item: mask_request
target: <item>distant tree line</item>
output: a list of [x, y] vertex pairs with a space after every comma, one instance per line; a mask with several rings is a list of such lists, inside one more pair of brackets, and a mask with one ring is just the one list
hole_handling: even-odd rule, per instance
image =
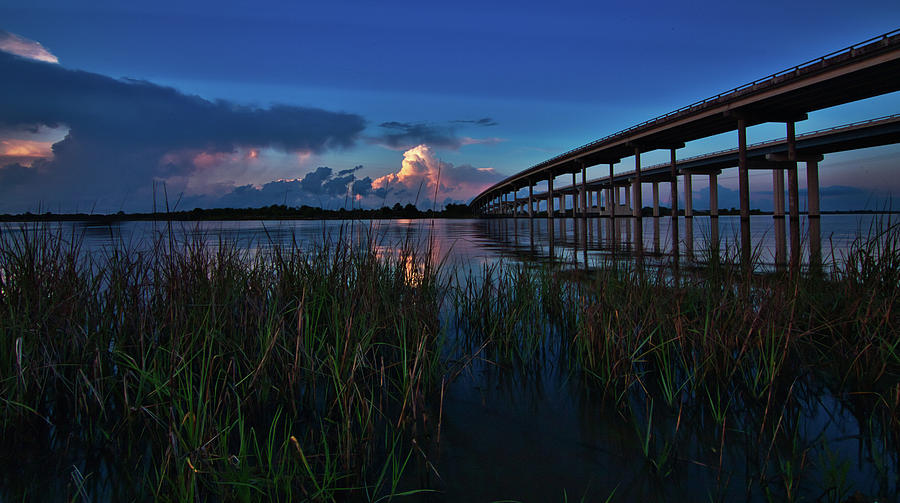
[[0, 214], [0, 221], [108, 221], [131, 220], [221, 220], [326, 219], [356, 219], [433, 218], [468, 218], [473, 216], [471, 209], [467, 204], [448, 204], [443, 210], [437, 211], [430, 209], [423, 211], [412, 204], [403, 205], [397, 203], [391, 207], [385, 206], [375, 209], [350, 209], [342, 208], [334, 210], [308, 206], [292, 207], [284, 205], [274, 205], [257, 208], [212, 208], [208, 209], [196, 208], [192, 210], [182, 211], [138, 213], [127, 213], [120, 211], [113, 214], [89, 214], [85, 213], [59, 214], [49, 212], [38, 214], [28, 212], [21, 214]]

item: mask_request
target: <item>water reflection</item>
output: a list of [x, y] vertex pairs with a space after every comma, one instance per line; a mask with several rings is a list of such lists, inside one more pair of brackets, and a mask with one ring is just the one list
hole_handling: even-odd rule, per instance
[[[652, 266], [673, 265], [703, 265], [715, 254], [720, 260], [739, 261], [740, 225], [738, 216], [699, 216], [673, 218], [669, 216], [643, 217], [650, 225], [635, 225], [637, 218], [620, 216], [615, 217], [510, 219], [496, 218], [472, 222], [477, 241], [502, 257], [519, 261], [550, 261], [587, 267], [603, 267], [611, 260], [638, 260]], [[758, 271], [784, 269], [789, 263], [808, 265], [811, 258], [821, 261], [823, 257], [840, 263], [856, 236], [863, 235], [877, 216], [867, 215], [825, 215], [810, 224], [805, 217], [794, 228], [795, 233], [809, 225], [810, 235], [790, 240], [795, 245], [788, 247], [785, 218], [751, 218], [751, 238], [754, 244], [753, 255]], [[641, 239], [636, 239], [638, 229], [642, 230]]]

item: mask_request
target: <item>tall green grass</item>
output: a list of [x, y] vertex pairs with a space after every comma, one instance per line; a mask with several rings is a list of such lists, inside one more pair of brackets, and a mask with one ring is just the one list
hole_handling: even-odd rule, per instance
[[774, 500], [795, 500], [817, 485], [837, 484], [829, 494], [847, 492], [846, 480], [832, 473], [836, 462], [823, 437], [806, 444], [799, 432], [808, 428], [810, 410], [820, 410], [821, 396], [831, 396], [856, 416], [869, 456], [884, 467], [882, 495], [899, 494], [897, 477], [888, 473], [900, 466], [900, 264], [900, 227], [884, 221], [856, 240], [846, 256], [808, 274], [797, 271], [747, 275], [749, 267], [715, 254], [706, 267], [678, 273], [617, 262], [583, 273], [513, 266], [491, 268], [467, 285], [466, 293], [457, 299], [459, 313], [468, 322], [468, 335], [494, 359], [529, 368], [552, 359], [590, 388], [600, 390], [610, 406], [619, 409], [624, 422], [634, 423], [634, 448], [645, 456], [651, 472], [660, 478], [677, 477], [677, 467], [696, 463], [720, 474], [739, 452], [750, 457], [737, 463], [749, 467], [748, 495]]
[[[0, 440], [4, 454], [3, 499], [37, 498], [36, 488], [53, 487], [77, 472], [77, 483], [55, 488], [61, 493], [102, 495], [102, 499], [145, 499], [182, 501], [194, 499], [331, 501], [352, 496], [373, 500], [406, 490], [397, 484], [412, 452], [409, 440], [424, 420], [423, 407], [439, 383], [441, 368], [436, 349], [442, 340], [438, 318], [444, 289], [427, 258], [407, 249], [382, 257], [372, 239], [358, 247], [342, 243], [306, 252], [294, 246], [253, 253], [232, 243], [210, 243], [201, 238], [179, 244], [166, 235], [145, 252], [120, 244], [97, 257], [82, 253], [78, 240], [66, 240], [50, 228], [40, 227], [5, 233], [0, 250]], [[13, 466], [38, 459], [41, 467], [17, 473]]]

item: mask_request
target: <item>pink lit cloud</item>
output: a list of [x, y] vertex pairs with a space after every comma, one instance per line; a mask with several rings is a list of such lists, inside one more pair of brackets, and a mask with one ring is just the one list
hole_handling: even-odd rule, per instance
[[440, 161], [428, 145], [421, 144], [404, 152], [400, 170], [375, 179], [372, 183], [373, 190], [383, 193], [390, 191], [396, 196], [404, 198], [410, 202], [432, 200], [440, 202], [451, 201], [467, 201], [482, 190], [503, 178], [503, 177], [492, 168], [477, 168], [467, 164], [456, 166], [450, 163]]
[[15, 34], [0, 30], [0, 50], [9, 53], [34, 60], [51, 63], [59, 63], [58, 58], [50, 52], [40, 43]]

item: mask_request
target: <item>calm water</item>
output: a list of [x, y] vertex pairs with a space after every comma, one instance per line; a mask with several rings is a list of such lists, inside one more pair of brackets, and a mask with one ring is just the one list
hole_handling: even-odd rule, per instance
[[[136, 249], [149, 248], [158, 236], [173, 237], [178, 242], [202, 237], [211, 245], [225, 242], [252, 249], [263, 249], [278, 245], [296, 244], [305, 249], [339, 242], [362, 243], [370, 238], [386, 252], [409, 244], [422, 253], [430, 250], [432, 257], [458, 267], [474, 267], [499, 261], [556, 261], [591, 267], [599, 266], [612, 257], [627, 259], [636, 253], [637, 247], [631, 218], [616, 218], [615, 229], [609, 219], [602, 218], [580, 219], [556, 218], [551, 225], [546, 218], [503, 219], [327, 221], [292, 220], [286, 221], [218, 221], [161, 223], [157, 222], [123, 222], [112, 224], [96, 224], [85, 222], [49, 224], [55, 231], [81, 240], [86, 250], [101, 250], [110, 245], [124, 243]], [[840, 261], [858, 235], [866, 236], [873, 222], [897, 221], [898, 217], [865, 215], [822, 215], [821, 220], [822, 251], [825, 262]], [[709, 217], [695, 216], [689, 231], [683, 218], [679, 218], [678, 232], [679, 261], [686, 263], [705, 260], [713, 234]], [[669, 261], [673, 250], [672, 221], [670, 217], [643, 218], [643, 255], [661, 263]], [[774, 266], [777, 240], [772, 216], [751, 217], [751, 234], [754, 252], [761, 267]], [[720, 216], [717, 221], [721, 256], [736, 257], [734, 244], [739, 242], [740, 225], [738, 216]], [[808, 257], [807, 219], [803, 217], [800, 224], [800, 251], [805, 262]], [[24, 224], [0, 224], [0, 237], [14, 233]], [[790, 240], [785, 238], [785, 246], [790, 254]]]
[[[477, 360], [445, 389], [439, 443], [428, 453], [432, 466], [419, 466], [409, 471], [409, 487], [433, 487], [442, 492], [417, 498], [423, 501], [564, 501], [603, 501], [615, 491], [616, 501], [765, 501], [758, 487], [748, 494], [746, 481], [769, 465], [760, 466], [752, 432], [759, 428], [749, 407], [745, 424], [730, 424], [728, 445], [719, 453], [708, 419], [687, 410], [678, 418], [634, 404], [627, 420], [620, 409], [606, 407], [600, 397], [550, 361], [527, 371], [500, 368], [488, 361]], [[113, 225], [62, 223], [54, 231], [81, 239], [85, 250], [100, 252], [111, 244], [124, 244], [136, 249], [149, 248], [160, 235], [180, 241], [201, 237], [211, 245], [226, 241], [254, 250], [295, 243], [304, 248], [316, 248], [328, 243], [363, 243], [373, 239], [380, 251], [390, 253], [408, 243], [455, 268], [474, 268], [502, 261], [557, 261], [575, 268], [596, 267], [611, 259], [628, 259], [636, 249], [629, 220], [619, 219], [615, 235], [607, 219], [590, 219], [585, 227], [581, 220], [556, 219], [551, 229], [546, 219], [517, 219], [478, 220], [306, 221], [241, 221], [164, 223], [126, 222]], [[887, 445], [876, 445], [862, 432], [867, 418], [860, 417], [853, 397], [835, 397], [814, 382], [796, 382], [797, 409], [793, 442], [809, 448], [810, 463], [824, 464], [833, 458], [850, 486], [867, 494], [898, 495], [897, 468]], [[855, 237], [866, 233], [876, 216], [826, 215], [820, 219], [824, 261], [840, 261]], [[639, 430], [652, 431], [657, 443], [671, 436], [676, 421], [692, 439], [690, 452], [673, 453], [679, 460], [672, 472], [660, 477], [642, 456]], [[672, 260], [671, 218], [644, 219], [642, 241], [645, 256], [660, 263]], [[682, 264], [702, 260], [712, 232], [709, 217], [695, 217], [690, 234], [679, 219], [679, 259]], [[774, 265], [776, 245], [771, 216], [751, 218], [753, 242], [763, 268]], [[718, 233], [726, 256], [739, 233], [737, 217], [720, 216]], [[801, 492], [809, 501], [821, 496], [824, 473], [814, 471], [801, 479]], [[17, 232], [18, 224], [6, 224], [2, 236]], [[807, 253], [806, 232], [802, 233], [803, 254]], [[777, 486], [778, 473], [770, 477]]]

